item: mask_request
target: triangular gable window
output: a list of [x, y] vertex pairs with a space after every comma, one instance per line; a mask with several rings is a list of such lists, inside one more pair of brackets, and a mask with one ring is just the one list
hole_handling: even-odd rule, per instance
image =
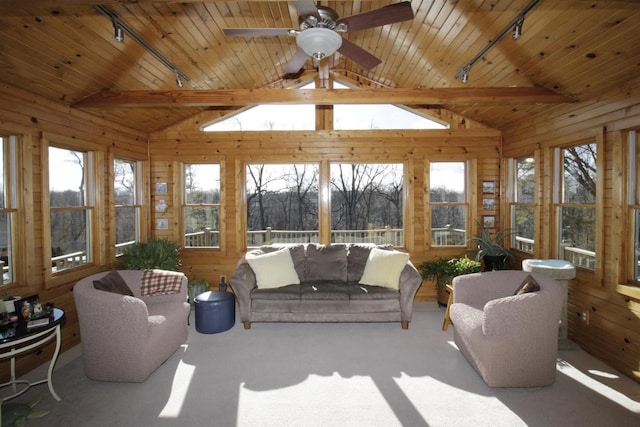
[[[202, 128], [208, 132], [245, 131], [276, 131], [299, 130], [315, 130], [315, 105], [310, 104], [288, 105], [274, 105], [270, 104], [246, 108], [231, 116]], [[338, 130], [431, 129], [445, 129], [449, 127], [434, 121], [401, 107], [390, 104], [336, 104], [334, 108], [334, 129]], [[334, 89], [343, 89], [348, 87], [335, 81]], [[312, 82], [300, 88], [307, 89], [315, 88]]]

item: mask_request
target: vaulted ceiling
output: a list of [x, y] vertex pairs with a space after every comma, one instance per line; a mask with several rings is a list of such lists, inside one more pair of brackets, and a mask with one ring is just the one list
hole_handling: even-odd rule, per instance
[[[607, 94], [640, 84], [640, 1], [541, 0], [526, 14], [521, 38], [514, 40], [510, 31], [472, 65], [466, 85], [454, 76], [500, 34], [533, 1], [529, 0], [412, 0], [413, 20], [345, 33], [344, 37], [383, 61], [369, 71], [339, 52], [319, 63], [309, 58], [297, 76], [285, 75], [283, 69], [299, 49], [293, 36], [227, 37], [222, 29], [257, 27], [298, 29], [298, 8], [291, 2], [265, 0], [240, 2], [177, 0], [1, 0], [0, 5], [0, 84], [17, 87], [145, 132], [158, 131], [206, 109], [221, 109], [252, 102], [348, 102], [352, 97], [359, 102], [392, 102], [445, 108], [501, 130], [559, 103], [597, 100]], [[283, 97], [281, 88], [294, 86], [318, 76], [338, 79], [368, 90], [335, 96], [329, 91], [316, 97], [298, 91]], [[122, 43], [115, 40], [112, 20], [96, 7], [100, 3], [186, 77], [182, 89], [176, 86], [176, 73], [127, 33]], [[376, 1], [318, 1], [346, 17], [393, 4], [396, 0]]]

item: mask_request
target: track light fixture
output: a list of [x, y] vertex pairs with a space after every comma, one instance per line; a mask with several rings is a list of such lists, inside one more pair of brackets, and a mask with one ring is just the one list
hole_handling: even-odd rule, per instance
[[513, 28], [512, 37], [514, 40], [518, 40], [521, 37], [522, 33], [522, 28], [524, 20], [524, 18], [523, 18], [516, 23]]
[[123, 42], [124, 40], [124, 32], [122, 28], [114, 22], [113, 24], [114, 26], [114, 36], [115, 40], [119, 42]]
[[122, 42], [124, 39], [124, 33], [125, 33], [135, 40], [176, 75], [176, 82], [179, 87], [182, 88], [185, 82], [191, 82], [190, 78], [181, 71], [148, 43], [143, 39], [122, 21], [119, 18], [116, 14], [106, 7], [102, 5], [96, 5], [96, 8], [105, 15], [110, 18], [114, 27], [114, 36], [117, 41]]
[[495, 38], [490, 41], [488, 45], [484, 48], [470, 61], [464, 66], [458, 69], [458, 70], [454, 77], [456, 80], [460, 79], [462, 83], [468, 83], [468, 77], [471, 67], [481, 58], [499, 41], [511, 30], [513, 39], [519, 39], [522, 33], [522, 27], [526, 14], [532, 10], [541, 0], [533, 0], [529, 5], [506, 26]]

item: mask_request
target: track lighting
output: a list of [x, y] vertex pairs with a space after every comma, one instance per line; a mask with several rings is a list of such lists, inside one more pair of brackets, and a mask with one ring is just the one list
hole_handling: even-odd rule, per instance
[[512, 37], [514, 40], [518, 40], [521, 37], [522, 33], [522, 29], [524, 18], [523, 18], [517, 22], [516, 23], [513, 28]]
[[484, 48], [470, 61], [463, 67], [459, 68], [454, 78], [457, 80], [460, 79], [462, 83], [467, 83], [469, 72], [472, 66], [481, 58], [499, 41], [511, 30], [513, 39], [517, 39], [521, 37], [524, 19], [527, 13], [531, 11], [541, 0], [533, 0], [529, 5], [506, 26], [495, 38], [490, 41], [488, 45]]
[[114, 34], [115, 40], [122, 42], [124, 39], [124, 33], [125, 33], [136, 41], [161, 62], [176, 75], [176, 82], [178, 87], [182, 88], [185, 82], [189, 82], [191, 81], [187, 75], [186, 75], [170, 62], [147, 42], [129, 27], [113, 12], [105, 6], [101, 5], [97, 5], [96, 8], [105, 15], [110, 18], [114, 27]]
[[122, 28], [114, 22], [114, 36], [115, 40], [119, 42], [123, 42], [124, 40], [124, 32]]

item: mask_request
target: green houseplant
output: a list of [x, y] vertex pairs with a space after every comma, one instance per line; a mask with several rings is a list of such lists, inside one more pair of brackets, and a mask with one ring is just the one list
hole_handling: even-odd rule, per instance
[[172, 271], [178, 271], [180, 266], [179, 255], [179, 245], [166, 239], [153, 238], [143, 242], [138, 242], [125, 248], [124, 253], [124, 260], [123, 267], [128, 270], [160, 269]]
[[499, 228], [492, 234], [490, 229], [477, 220], [478, 228], [478, 234], [468, 239], [467, 243], [474, 243], [475, 247], [467, 250], [468, 253], [474, 253], [476, 261], [482, 261], [484, 264], [484, 271], [503, 270], [507, 264], [511, 262], [514, 258], [511, 252], [507, 248], [503, 246], [503, 241], [511, 235], [511, 230], [507, 229]]
[[480, 262], [470, 259], [466, 256], [457, 258], [440, 258], [435, 260], [422, 262], [419, 267], [421, 275], [424, 280], [435, 280], [438, 300], [438, 304], [442, 306], [446, 306], [448, 301], [448, 294], [445, 289], [447, 284], [449, 284], [454, 277], [461, 275], [480, 272], [481, 268]]

